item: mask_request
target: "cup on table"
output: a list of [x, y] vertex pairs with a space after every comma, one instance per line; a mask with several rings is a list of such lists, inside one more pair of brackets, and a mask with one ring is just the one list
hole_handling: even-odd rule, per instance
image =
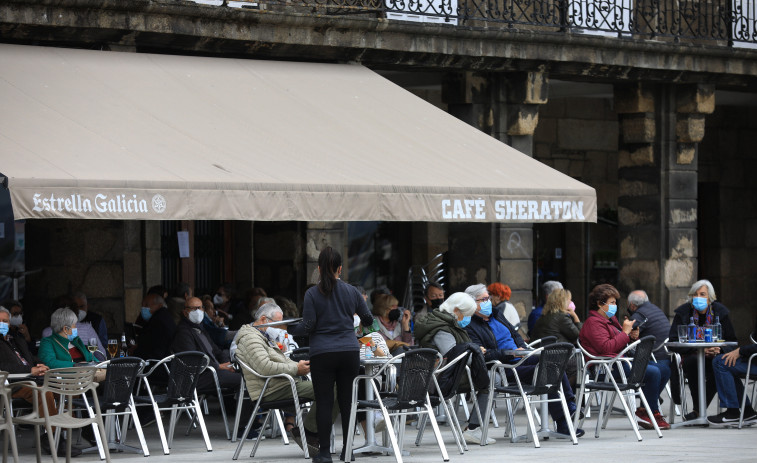
[[681, 343], [686, 343], [688, 340], [688, 326], [683, 325], [679, 325], [678, 328], [678, 341]]

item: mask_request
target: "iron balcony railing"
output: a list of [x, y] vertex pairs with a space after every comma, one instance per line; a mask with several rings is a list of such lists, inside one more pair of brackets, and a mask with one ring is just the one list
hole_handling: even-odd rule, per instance
[[722, 45], [752, 47], [757, 45], [757, 0], [499, 0], [258, 0], [193, 0], [198, 3], [213, 4], [236, 7], [277, 9], [319, 14], [366, 14], [391, 20], [487, 28], [530, 29], [548, 33], [576, 33], [592, 35], [679, 41], [720, 41]]

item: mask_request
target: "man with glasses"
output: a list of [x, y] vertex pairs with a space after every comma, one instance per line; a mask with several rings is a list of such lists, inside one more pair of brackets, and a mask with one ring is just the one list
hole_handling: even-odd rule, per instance
[[[229, 351], [220, 349], [210, 338], [203, 328], [202, 323], [205, 314], [201, 299], [195, 297], [191, 297], [186, 300], [181, 319], [177, 326], [176, 331], [170, 350], [174, 353], [190, 351], [197, 351], [202, 352], [208, 356], [210, 360], [209, 366], [213, 367], [216, 371], [221, 389], [231, 390], [239, 388], [240, 376], [233, 368], [229, 360]], [[199, 379], [197, 389], [198, 393], [211, 393], [215, 391], [215, 385], [211, 371], [204, 371]]]
[[[512, 356], [505, 355], [504, 350], [513, 350], [524, 349], [528, 347], [523, 339], [506, 319], [501, 311], [492, 307], [487, 287], [482, 284], [467, 287], [465, 292], [475, 300], [477, 307], [469, 325], [465, 327], [472, 342], [484, 348], [484, 357], [487, 362], [497, 360], [503, 363], [514, 363], [520, 360]], [[557, 433], [569, 435], [569, 428], [561, 406], [558, 402], [549, 402], [549, 413], [557, 425]], [[522, 365], [516, 368], [521, 381], [528, 382], [532, 381], [538, 362], [538, 357], [532, 356], [525, 361]], [[563, 374], [562, 384], [569, 410], [572, 414], [576, 411], [575, 397], [566, 374]], [[582, 429], [575, 429], [576, 436], [580, 437], [585, 433]], [[514, 379], [511, 374], [508, 369], [508, 379]], [[559, 397], [556, 393], [548, 397], [553, 398]]]

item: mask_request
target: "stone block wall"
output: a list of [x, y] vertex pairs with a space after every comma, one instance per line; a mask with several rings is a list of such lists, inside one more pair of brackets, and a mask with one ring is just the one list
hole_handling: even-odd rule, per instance
[[747, 342], [749, 333], [754, 329], [757, 312], [752, 289], [757, 277], [757, 185], [752, 179], [757, 169], [757, 109], [744, 106], [717, 106], [713, 114], [706, 116], [706, 131], [698, 151], [700, 183], [711, 187], [701, 190], [715, 197], [714, 201], [700, 200], [710, 206], [705, 210], [700, 210], [700, 228], [710, 226], [715, 228], [713, 233], [703, 233], [699, 247], [702, 254], [699, 275], [712, 281], [719, 299], [730, 309], [733, 323], [740, 341]]

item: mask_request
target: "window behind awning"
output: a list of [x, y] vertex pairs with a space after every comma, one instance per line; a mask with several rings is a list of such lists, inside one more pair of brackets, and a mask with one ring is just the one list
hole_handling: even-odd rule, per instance
[[554, 222], [596, 222], [596, 193], [591, 188], [519, 152], [420, 99], [363, 66], [109, 52], [0, 44], [0, 160], [0, 172], [7, 177], [15, 218], [66, 218], [175, 220], [209, 219], [216, 220]]

